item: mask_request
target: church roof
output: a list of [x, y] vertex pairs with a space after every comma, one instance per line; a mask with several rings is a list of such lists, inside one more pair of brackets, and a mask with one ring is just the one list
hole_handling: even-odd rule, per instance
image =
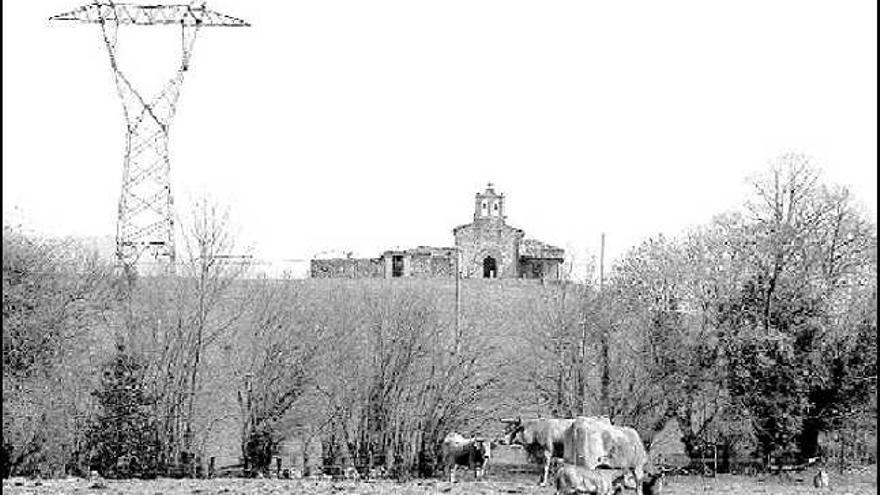
[[[459, 225], [452, 229], [453, 233], [465, 228], [476, 228], [482, 223], [488, 222], [493, 220], [480, 219], [479, 220], [466, 224]], [[517, 228], [502, 222], [496, 223], [502, 228], [520, 232], [522, 234], [525, 232], [521, 229]], [[493, 217], [497, 221], [498, 217]]]
[[529, 258], [552, 259], [564, 259], [564, 249], [550, 245], [534, 239], [523, 239], [520, 244], [519, 252], [521, 257]]
[[493, 183], [489, 182], [486, 189], [483, 193], [477, 193], [476, 196], [481, 197], [504, 197], [504, 194], [500, 194], [495, 191]]

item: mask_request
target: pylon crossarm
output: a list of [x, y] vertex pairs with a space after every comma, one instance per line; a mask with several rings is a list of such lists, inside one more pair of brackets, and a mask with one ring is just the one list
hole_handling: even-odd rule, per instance
[[243, 20], [207, 9], [203, 4], [143, 5], [121, 3], [97, 3], [83, 6], [68, 12], [52, 16], [50, 21], [75, 21], [87, 23], [100, 23], [108, 19], [116, 19], [119, 24], [144, 25], [183, 24], [188, 26], [215, 27], [246, 27], [250, 25]]

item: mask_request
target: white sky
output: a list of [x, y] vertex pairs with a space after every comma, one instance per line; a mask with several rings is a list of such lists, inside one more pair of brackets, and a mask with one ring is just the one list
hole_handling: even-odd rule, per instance
[[[172, 182], [179, 209], [202, 190], [230, 203], [242, 236], [264, 258], [306, 258], [327, 249], [350, 250], [369, 257], [393, 246], [452, 245], [451, 229], [472, 219], [473, 195], [491, 180], [506, 196], [509, 222], [544, 242], [596, 253], [604, 230], [610, 258], [658, 231], [673, 234], [743, 202], [746, 177], [786, 151], [810, 154], [831, 181], [847, 184], [876, 217], [877, 129], [877, 7], [875, 1], [570, 1], [462, 0], [214, 1], [207, 7], [251, 21], [251, 29], [205, 29], [199, 37], [171, 131]], [[122, 112], [98, 26], [67, 23], [49, 25], [48, 16], [76, 8], [84, 1], [3, 1], [3, 214], [18, 206], [31, 228], [54, 235], [114, 235], [124, 141]], [[120, 35], [121, 64], [146, 77], [162, 67], [163, 78], [173, 72], [179, 39], [168, 29], [129, 28]]]

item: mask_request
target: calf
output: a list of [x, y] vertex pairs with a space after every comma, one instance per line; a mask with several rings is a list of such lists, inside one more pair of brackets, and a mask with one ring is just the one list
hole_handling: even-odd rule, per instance
[[647, 474], [642, 484], [644, 495], [661, 495], [663, 487], [663, 480], [665, 475], [662, 473], [651, 474]]
[[482, 478], [491, 455], [491, 444], [489, 440], [473, 437], [468, 439], [456, 433], [450, 433], [444, 439], [442, 445], [442, 454], [444, 466], [451, 482], [455, 482], [455, 472], [458, 465], [467, 466], [474, 471], [475, 479]]
[[556, 495], [588, 494], [597, 495], [607, 495], [618, 494], [630, 486], [635, 487], [634, 481], [626, 478], [630, 473], [614, 469], [591, 469], [586, 467], [569, 464], [565, 464], [556, 472]]
[[360, 474], [356, 468], [349, 466], [344, 469], [343, 473], [344, 479], [349, 480], [354, 480], [356, 481], [360, 479]]
[[829, 484], [829, 478], [827, 472], [823, 469], [819, 469], [814, 477], [813, 481], [815, 488], [828, 488]]

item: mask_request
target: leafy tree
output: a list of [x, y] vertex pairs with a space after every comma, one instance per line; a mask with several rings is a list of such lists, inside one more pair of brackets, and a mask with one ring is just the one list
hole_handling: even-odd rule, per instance
[[156, 422], [151, 410], [155, 400], [146, 390], [143, 373], [146, 366], [141, 359], [128, 353], [120, 345], [114, 358], [103, 367], [101, 381], [101, 388], [93, 392], [99, 403], [100, 409], [87, 434], [87, 444], [89, 448], [91, 467], [106, 476], [122, 478], [155, 476], [163, 468], [158, 464], [160, 447]]
[[731, 393], [738, 398], [751, 415], [755, 434], [763, 458], [769, 462], [775, 455], [793, 452], [802, 427], [803, 418], [808, 408], [807, 394], [809, 377], [804, 377], [806, 370], [792, 339], [787, 335], [775, 331], [770, 333], [758, 332], [738, 340], [736, 347], [730, 350], [730, 381]]
[[[807, 457], [816, 455], [818, 433], [834, 426], [830, 419], [855, 403], [863, 402], [872, 386], [876, 389], [876, 370], [862, 365], [859, 353], [866, 350], [867, 340], [858, 338], [865, 328], [876, 327], [876, 314], [864, 313], [877, 291], [869, 289], [876, 274], [876, 236], [871, 226], [854, 207], [846, 189], [825, 186], [808, 158], [797, 155], [785, 155], [754, 183], [756, 193], [747, 204], [749, 216], [737, 235], [747, 262], [748, 278], [723, 312], [728, 331], [729, 368], [732, 394], [749, 412], [764, 457], [787, 453]], [[845, 397], [837, 391], [850, 391]]]

